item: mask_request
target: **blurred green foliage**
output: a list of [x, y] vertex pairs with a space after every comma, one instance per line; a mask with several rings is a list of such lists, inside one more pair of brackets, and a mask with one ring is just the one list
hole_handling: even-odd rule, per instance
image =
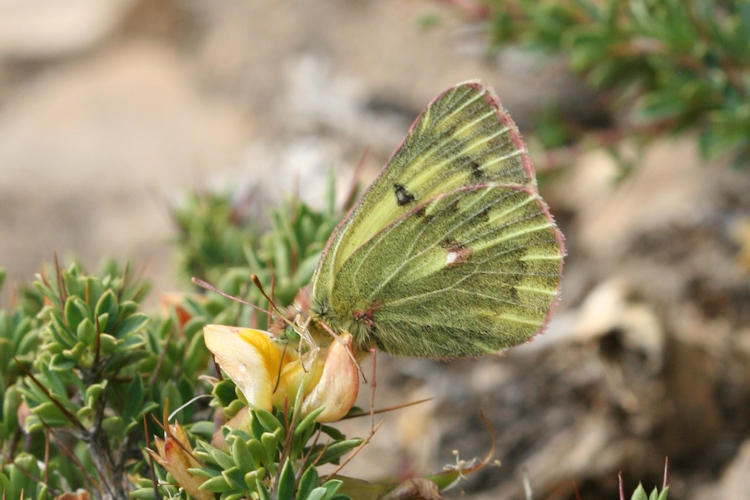
[[601, 95], [599, 99], [615, 123], [615, 130], [602, 134], [587, 134], [570, 126], [563, 116], [551, 121], [549, 116], [543, 117], [539, 137], [547, 148], [586, 137], [607, 144], [627, 138], [642, 144], [658, 136], [696, 130], [700, 149], [706, 160], [729, 154], [735, 167], [747, 166], [750, 161], [750, 3], [745, 0], [487, 0], [474, 2], [482, 8], [463, 8], [488, 26], [490, 48], [494, 50], [513, 44], [567, 58], [571, 69], [582, 76]]

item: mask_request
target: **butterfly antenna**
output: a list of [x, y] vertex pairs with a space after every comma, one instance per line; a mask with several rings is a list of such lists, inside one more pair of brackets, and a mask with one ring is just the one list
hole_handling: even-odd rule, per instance
[[224, 297], [263, 312], [266, 312], [266, 310], [248, 301], [232, 295], [225, 292], [221, 290], [207, 282], [201, 279], [196, 277], [192, 277], [191, 280], [192, 283], [200, 287], [218, 294]]
[[[346, 349], [349, 356], [356, 366], [364, 382], [365, 383], [369, 383], [359, 363], [353, 353], [350, 349]], [[324, 321], [320, 320], [316, 322], [330, 335], [338, 342], [341, 342], [340, 336], [333, 331]]]
[[275, 290], [275, 285], [276, 281], [275, 278], [275, 274], [272, 274], [271, 276], [270, 295], [269, 306], [267, 314], [267, 320], [266, 325], [269, 330], [271, 326], [271, 320], [272, 316], [271, 305], [273, 303], [273, 299]]
[[284, 314], [276, 305], [272, 298], [265, 291], [257, 275], [251, 274], [251, 279], [253, 283], [258, 289], [264, 297], [269, 303], [270, 308], [271, 308], [289, 325], [295, 328], [295, 326], [292, 321], [288, 320]]
[[[275, 394], [279, 386], [281, 378], [281, 374], [284, 363], [284, 359], [286, 355], [288, 344], [284, 343], [283, 349], [279, 363], [276, 378], [276, 382], [273, 388], [272, 394]], [[304, 365], [302, 365], [302, 366], [304, 370]]]
[[[191, 280], [195, 285], [218, 294], [226, 298], [230, 299], [259, 311], [266, 313], [268, 312], [266, 309], [248, 301], [224, 292], [213, 285], [197, 277], [192, 277]], [[283, 321], [296, 330], [295, 325], [284, 316], [274, 304], [273, 308], [282, 320]], [[264, 297], [268, 298], [257, 280], [257, 276], [253, 275], [250, 277], [259, 288]]]
[[[312, 350], [317, 349], [317, 346], [310, 335], [306, 324], [301, 326], [294, 322], [289, 320], [284, 314], [276, 305], [272, 297], [275, 283], [272, 279], [272, 292], [270, 296], [266, 293], [257, 275], [252, 274], [251, 279], [253, 283], [267, 300], [269, 304], [269, 308], [267, 312], [275, 311], [280, 318], [297, 333], [304, 342], [309, 345]], [[300, 355], [300, 362], [304, 371], [307, 372], [307, 370]]]

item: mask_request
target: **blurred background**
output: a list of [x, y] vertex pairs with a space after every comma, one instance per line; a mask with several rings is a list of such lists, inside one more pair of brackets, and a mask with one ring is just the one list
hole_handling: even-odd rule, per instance
[[[113, 0], [0, 0], [0, 262], [9, 272], [1, 303], [9, 303], [16, 283], [29, 281], [55, 255], [78, 258], [91, 267], [106, 257], [130, 257], [153, 282], [152, 304], [165, 292], [190, 289], [178, 268], [175, 245], [179, 230], [172, 212], [190, 193], [227, 192], [244, 218], [263, 228], [268, 211], [289, 195], [320, 207], [329, 171], [335, 172], [342, 203], [361, 161], [365, 183], [374, 177], [422, 107], [440, 91], [456, 82], [477, 78], [494, 88], [524, 134], [540, 176], [541, 189], [566, 236], [568, 249], [561, 303], [546, 334], [501, 356], [453, 362], [378, 358], [378, 407], [431, 397], [432, 402], [390, 414], [371, 444], [347, 467], [346, 474], [372, 479], [437, 471], [456, 460], [485, 456], [492, 440], [479, 415], [482, 410], [496, 434], [495, 456], [503, 465], [484, 467], [447, 495], [480, 499], [522, 498], [525, 480], [538, 498], [597, 498], [616, 498], [617, 472], [622, 470], [628, 492], [641, 480], [648, 487], [661, 484], [664, 459], [670, 457], [671, 498], [746, 499], [750, 486], [750, 109], [750, 8], [743, 1], [573, 2], [378, 0], [285, 1]], [[346, 432], [365, 436], [370, 422], [346, 422]]]

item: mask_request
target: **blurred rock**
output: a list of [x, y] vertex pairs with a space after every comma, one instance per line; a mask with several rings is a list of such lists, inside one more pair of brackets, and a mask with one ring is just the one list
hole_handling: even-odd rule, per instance
[[[551, 498], [550, 494], [541, 494], [556, 488], [559, 483], [568, 483], [573, 476], [582, 482], [587, 476], [594, 477], [609, 473], [627, 458], [628, 447], [624, 443], [612, 441], [617, 432], [612, 421], [600, 415], [592, 414], [582, 419], [574, 425], [550, 439], [542, 450], [532, 456], [523, 466], [528, 472], [531, 489], [541, 498]], [[518, 486], [521, 482], [518, 476], [518, 484], [511, 484], [497, 491], [495, 498], [510, 498], [518, 494]]]
[[750, 491], [750, 440], [746, 440], [739, 449], [734, 459], [725, 467], [717, 481], [702, 485], [689, 497], [698, 500], [746, 500]]
[[81, 52], [91, 49], [112, 33], [130, 9], [135, 4], [135, 0], [72, 0], [61, 2], [54, 0], [0, 0], [0, 62], [11, 60], [32, 60], [49, 59]]
[[380, 112], [368, 106], [369, 95], [362, 83], [343, 75], [334, 73], [329, 59], [319, 53], [306, 52], [288, 61], [285, 73], [286, 114], [293, 117], [288, 124], [288, 132], [293, 133], [323, 129], [340, 137], [358, 144], [366, 145], [386, 157], [396, 148], [407, 131], [409, 125], [417, 116], [419, 109], [402, 113], [394, 112], [394, 105], [390, 111]]
[[[614, 278], [597, 286], [584, 300], [580, 308], [577, 324], [572, 327], [573, 337], [579, 341], [601, 339], [603, 349], [624, 349], [644, 358], [645, 366], [651, 373], [656, 374], [661, 369], [664, 352], [665, 334], [652, 308], [644, 304], [628, 300], [628, 295], [632, 294], [622, 278]], [[612, 355], [616, 353], [603, 351], [603, 356]]]
[[4, 204], [0, 216], [0, 234], [23, 234], [26, 238], [4, 238], [0, 250], [0, 261], [9, 266], [9, 278], [27, 280], [43, 259], [50, 259], [54, 252], [74, 252], [92, 266], [104, 256], [138, 255], [141, 265], [152, 264], [147, 274], [163, 281], [173, 273], [172, 252], [167, 243], [172, 228], [164, 206], [166, 194], [178, 188], [202, 186], [215, 172], [235, 168], [245, 144], [249, 127], [244, 117], [226, 101], [203, 93], [193, 84], [190, 71], [173, 50], [144, 43], [131, 43], [102, 55], [41, 74], [26, 86], [23, 93], [0, 110], [0, 194]]
[[718, 486], [719, 486], [721, 494], [719, 498], [723, 500], [737, 500], [746, 499], [750, 490], [750, 440], [746, 440], [740, 448], [736, 456], [723, 472]]
[[737, 261], [740, 267], [744, 269], [746, 272], [750, 273], [750, 216], [746, 215], [735, 218], [737, 219], [731, 221], [731, 235], [738, 248], [737, 257]]
[[[600, 161], [585, 163], [571, 184], [579, 184], [577, 190], [582, 191], [588, 190], [592, 193], [581, 198], [569, 198], [577, 201], [579, 217], [577, 224], [580, 229], [579, 244], [590, 253], [616, 259], [628, 248], [628, 238], [650, 229], [661, 228], [673, 223], [686, 223], [697, 220], [711, 212], [716, 203], [717, 183], [713, 182], [722, 167], [702, 165], [692, 147], [692, 140], [685, 139], [681, 147], [676, 147], [672, 144], [660, 143], [649, 149], [643, 159], [630, 175], [616, 184], [611, 161], [598, 156]], [[589, 173], [598, 166], [601, 171]]]

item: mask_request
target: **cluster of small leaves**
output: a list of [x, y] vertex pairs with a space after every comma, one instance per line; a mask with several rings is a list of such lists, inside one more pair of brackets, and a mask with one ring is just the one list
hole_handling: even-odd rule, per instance
[[[21, 498], [21, 490], [29, 498], [45, 498], [82, 487], [104, 496], [124, 497], [130, 488], [130, 475], [145, 470], [145, 462], [137, 459], [146, 443], [143, 428], [144, 417], [151, 412], [159, 413], [167, 402], [172, 409], [195, 396], [197, 381], [185, 371], [185, 365], [195, 369], [206, 367], [208, 357], [204, 349], [198, 351], [184, 330], [178, 337], [175, 319], [165, 317], [151, 319], [137, 310], [148, 289], [146, 282], [134, 278], [127, 268], [110, 261], [95, 275], [89, 275], [76, 263], [65, 269], [56, 266], [54, 273], [42, 275], [33, 285], [20, 291], [17, 305], [10, 311], [0, 311], [0, 355], [2, 359], [2, 413], [0, 417], [0, 438], [4, 456], [11, 458], [0, 471], [0, 483], [9, 498]], [[158, 427], [151, 423], [148, 432], [158, 432]]]
[[[93, 276], [76, 263], [44, 274], [31, 286], [22, 286], [15, 294], [13, 309], [0, 311], [0, 441], [6, 462], [0, 470], [0, 485], [8, 498], [47, 498], [82, 487], [99, 497], [122, 497], [137, 487], [141, 497], [154, 498], [145, 437], [162, 434], [152, 416], [170, 413], [209, 389], [198, 375], [209, 372], [210, 356], [202, 341], [202, 329], [208, 322], [265, 326], [266, 316], [215, 294], [185, 295], [167, 302], [169, 311], [147, 315], [138, 311], [148, 283], [134, 278], [128, 268], [109, 261]], [[181, 252], [197, 264], [185, 267], [199, 277], [201, 268], [215, 273], [218, 288], [262, 306], [266, 300], [251, 284], [250, 274], [257, 274], [279, 305], [289, 304], [299, 288], [308, 283], [325, 241], [337, 223], [332, 178], [325, 208], [318, 212], [295, 200], [286, 202], [272, 217], [273, 230], [257, 238], [247, 226], [233, 226], [230, 198], [214, 195], [197, 197], [175, 217], [182, 222]], [[204, 456], [213, 448], [201, 439], [211, 436], [216, 408], [229, 418], [245, 406], [231, 381], [224, 380], [215, 387], [211, 405], [203, 398], [183, 407], [174, 418], [185, 425], [213, 472], [219, 464]], [[298, 487], [315, 483], [310, 498], [332, 498], [336, 483], [327, 483], [322, 497], [314, 466], [301, 469], [299, 437], [285, 453], [259, 462], [268, 472], [260, 482], [273, 489], [268, 474], [281, 474], [280, 464], [299, 472], [305, 470], [305, 481], [296, 483]], [[337, 436], [317, 464], [335, 461], [334, 452], [350, 450], [352, 443], [328, 426], [328, 434]], [[295, 423], [297, 436], [322, 428], [306, 420]], [[157, 466], [156, 479], [169, 485], [169, 476]], [[241, 431], [233, 431], [225, 436], [226, 442], [236, 443]], [[176, 489], [162, 485], [162, 493], [174, 493]], [[261, 435], [259, 442], [267, 446], [269, 437]], [[248, 436], [244, 444], [256, 449]]]
[[[593, 136], [600, 143], [611, 143], [626, 137], [644, 143], [656, 136], [697, 129], [700, 149], [709, 160], [725, 153], [733, 155], [735, 167], [750, 164], [750, 7], [745, 0], [540, 0], [489, 0], [478, 2], [483, 8], [470, 11], [481, 18], [489, 28], [491, 47], [498, 48], [513, 43], [567, 57], [573, 70], [585, 76], [587, 82], [602, 93], [602, 103], [616, 120], [617, 129]], [[560, 116], [556, 127], [546, 124], [546, 129], [555, 129], [546, 147], [582, 138], [584, 131], [574, 129]]]
[[[175, 209], [175, 220], [185, 222], [178, 225], [181, 233], [179, 244], [183, 259], [182, 271], [186, 278], [196, 277], [209, 281], [225, 292], [258, 305], [267, 304], [265, 298], [252, 283], [251, 276], [256, 275], [267, 292], [271, 293], [278, 306], [290, 305], [298, 291], [309, 283], [320, 255], [329, 236], [340, 219], [340, 214], [335, 205], [335, 178], [331, 175], [325, 195], [323, 209], [316, 210], [296, 199], [285, 200], [278, 209], [271, 212], [271, 229], [258, 237], [249, 224], [238, 226], [230, 195], [207, 194], [205, 199], [196, 195], [189, 204]], [[248, 325], [266, 327], [270, 322], [269, 316], [238, 304], [227, 304], [226, 300], [214, 295], [209, 295], [203, 300], [188, 299], [185, 306], [190, 316], [201, 317], [207, 322]], [[194, 228], [186, 232], [185, 227]]]
[[244, 264], [244, 248], [255, 243], [257, 239], [257, 233], [252, 227], [252, 221], [245, 218], [230, 193], [196, 192], [188, 195], [182, 203], [172, 209], [171, 213], [176, 229], [176, 242], [180, 272], [190, 276], [199, 276], [209, 280], [214, 280], [225, 273], [226, 269]]
[[[251, 423], [249, 431], [223, 429], [223, 436], [230, 449], [226, 453], [204, 441], [199, 441], [195, 455], [205, 465], [194, 472], [207, 478], [200, 488], [220, 494], [222, 499], [229, 500], [246, 497], [263, 499], [276, 498], [280, 500], [320, 500], [343, 499], [348, 497], [335, 494], [343, 481], [336, 479], [329, 479], [321, 483], [316, 467], [330, 463], [337, 464], [341, 456], [361, 444], [362, 439], [348, 439], [335, 428], [315, 423], [315, 419], [322, 408], [299, 420], [294, 417], [293, 410], [285, 414], [277, 409], [275, 415], [261, 409], [251, 409]], [[317, 443], [320, 434], [327, 434], [330, 442], [325, 444]]]
[[654, 487], [650, 494], [647, 494], [644, 488], [640, 482], [636, 489], [631, 497], [631, 500], [667, 500], [668, 496], [669, 487], [667, 486], [661, 489], [661, 492], [658, 488]]

